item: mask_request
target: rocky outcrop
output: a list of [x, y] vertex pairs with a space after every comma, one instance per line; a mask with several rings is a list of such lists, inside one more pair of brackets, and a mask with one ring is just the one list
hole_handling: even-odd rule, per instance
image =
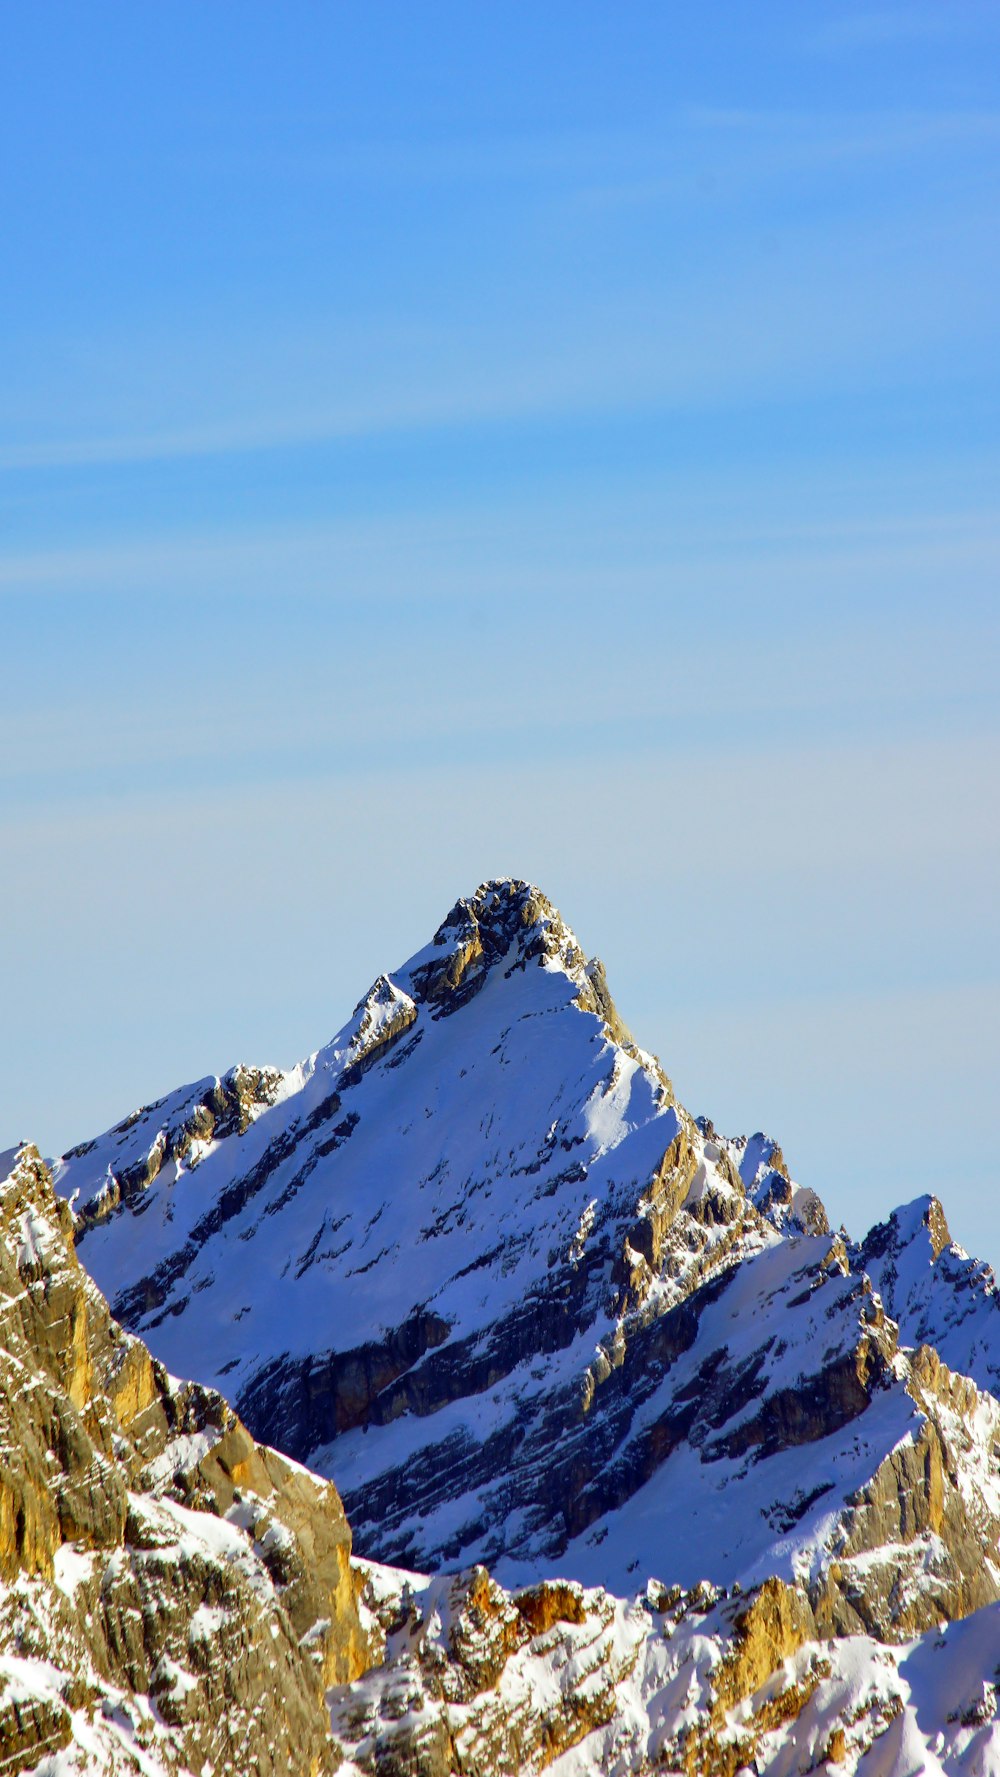
[[[203, 1081], [176, 1097], [139, 1108], [109, 1133], [110, 1145], [124, 1152], [113, 1167], [111, 1163], [84, 1203], [77, 1206], [76, 1231], [78, 1237], [123, 1206], [140, 1212], [145, 1193], [165, 1166], [196, 1168], [209, 1146], [245, 1133], [260, 1110], [274, 1103], [284, 1079], [279, 1070], [239, 1065], [220, 1077]], [[95, 1144], [87, 1142], [67, 1152], [64, 1161], [86, 1161], [93, 1153]]]
[[902, 1640], [941, 1621], [962, 1618], [1000, 1599], [1000, 1406], [967, 1378], [953, 1375], [930, 1347], [923, 1347], [902, 1362], [908, 1391], [923, 1415], [910, 1436], [888, 1453], [871, 1479], [852, 1498], [823, 1581], [812, 1588], [817, 1624], [824, 1634], [851, 1634], [862, 1630], [884, 1641]]
[[629, 1602], [583, 1588], [553, 1587], [512, 1594], [497, 1586], [482, 1569], [432, 1581], [362, 1564], [380, 1661], [365, 1677], [331, 1696], [335, 1734], [354, 1769], [373, 1777], [512, 1777], [548, 1771], [555, 1777], [650, 1777], [655, 1770], [697, 1777], [737, 1777], [737, 1773], [875, 1769], [889, 1777], [920, 1771], [997, 1770], [996, 1692], [988, 1675], [995, 1663], [1000, 1606], [893, 1650], [862, 1635], [843, 1642], [818, 1639], [812, 1605], [803, 1590], [771, 1580], [744, 1595], [703, 1583], [686, 1591], [654, 1582]]
[[29, 1770], [57, 1747], [75, 1748], [85, 1770], [247, 1772], [328, 1772], [335, 1767], [323, 1690], [364, 1670], [368, 1649], [355, 1604], [348, 1526], [335, 1489], [256, 1444], [219, 1394], [173, 1380], [140, 1343], [120, 1328], [74, 1254], [71, 1211], [53, 1195], [49, 1174], [34, 1149], [23, 1148], [0, 1188], [0, 1751], [4, 1772]]
[[382, 1663], [367, 1680], [333, 1696], [334, 1733], [361, 1771], [412, 1777], [448, 1777], [457, 1770], [469, 1777], [508, 1777], [545, 1768], [569, 1748], [584, 1748], [595, 1730], [610, 1725], [621, 1706], [620, 1688], [635, 1668], [641, 1637], [637, 1623], [617, 1646], [623, 1606], [604, 1594], [585, 1595], [581, 1588], [550, 1586], [512, 1595], [497, 1586], [482, 1567], [447, 1581], [405, 1583], [391, 1570], [363, 1567], [367, 1580], [364, 1596], [382, 1640]]

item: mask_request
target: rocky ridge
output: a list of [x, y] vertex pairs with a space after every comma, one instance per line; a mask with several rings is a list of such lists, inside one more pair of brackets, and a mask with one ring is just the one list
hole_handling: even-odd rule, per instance
[[359, 1681], [330, 1694], [334, 1726], [350, 1770], [378, 1777], [508, 1777], [547, 1770], [552, 1777], [651, 1777], [654, 1772], [716, 1777], [763, 1772], [780, 1777], [817, 1770], [901, 1777], [906, 1773], [994, 1773], [1000, 1769], [1000, 1723], [996, 1718], [996, 1689], [1000, 1674], [1000, 1605], [900, 1646], [887, 1646], [865, 1635], [823, 1640], [802, 1591], [771, 1579], [748, 1595], [703, 1583], [687, 1591], [653, 1580], [632, 1600], [553, 1581], [510, 1595], [479, 1568], [462, 1575], [429, 1580], [361, 1562], [380, 1663]]
[[899, 1323], [901, 1340], [910, 1345], [932, 1343], [947, 1364], [975, 1380], [980, 1387], [1000, 1396], [1000, 1294], [991, 1266], [971, 1258], [953, 1242], [942, 1205], [934, 1196], [924, 1196], [895, 1211], [887, 1221], [876, 1225], [852, 1251], [852, 1264], [869, 1275], [888, 1312]]

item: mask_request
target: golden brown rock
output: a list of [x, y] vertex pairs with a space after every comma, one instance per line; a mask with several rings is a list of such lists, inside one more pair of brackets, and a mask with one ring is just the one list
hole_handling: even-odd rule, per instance
[[5, 1455], [0, 1470], [0, 1573], [6, 1583], [0, 1619], [0, 1651], [43, 1660], [49, 1690], [26, 1698], [0, 1687], [0, 1758], [5, 1772], [26, 1769], [72, 1738], [71, 1711], [84, 1709], [99, 1740], [103, 1708], [140, 1706], [135, 1729], [168, 1765], [240, 1777], [251, 1768], [262, 1777], [333, 1771], [336, 1758], [323, 1694], [327, 1686], [358, 1675], [368, 1660], [350, 1568], [350, 1535], [336, 1490], [254, 1442], [221, 1397], [196, 1386], [175, 1383], [137, 1340], [122, 1332], [74, 1254], [69, 1209], [56, 1200], [39, 1154], [27, 1147], [0, 1188], [0, 1431]]

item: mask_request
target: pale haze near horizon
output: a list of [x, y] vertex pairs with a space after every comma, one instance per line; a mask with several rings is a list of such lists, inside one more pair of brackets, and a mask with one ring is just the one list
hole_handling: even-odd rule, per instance
[[624, 1018], [665, 1064], [684, 1103], [733, 1134], [764, 1126], [854, 1234], [917, 1193], [936, 1191], [962, 1244], [1000, 1262], [1000, 1178], [991, 1138], [999, 1041], [997, 614], [1000, 349], [996, 331], [999, 17], [989, 8], [733, 7], [724, 42], [701, 16], [556, 4], [534, 19], [460, 9], [241, 8], [240, 23], [181, 4], [161, 16], [43, 4], [12, 19], [2, 115], [8, 273], [0, 294], [0, 612], [5, 694], [0, 714], [0, 852], [3, 868], [0, 1148], [28, 1137], [53, 1154], [181, 1082], [243, 1060], [291, 1063], [330, 1037], [374, 977], [424, 943], [456, 897], [497, 872], [535, 879], [604, 964]]

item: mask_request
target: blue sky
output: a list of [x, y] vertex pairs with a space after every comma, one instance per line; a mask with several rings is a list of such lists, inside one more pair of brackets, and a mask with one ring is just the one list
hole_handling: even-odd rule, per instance
[[992, 1133], [1000, 1010], [997, 938], [998, 624], [1000, 413], [1000, 15], [993, 5], [482, 6], [61, 6], [38, 0], [5, 20], [0, 97], [4, 277], [0, 281], [0, 833], [5, 915], [0, 930], [0, 1146], [26, 1135], [53, 1152], [178, 1082], [246, 1058], [290, 1062], [328, 1038], [375, 975], [420, 945], [456, 896], [500, 870], [537, 879], [604, 962], [624, 1013], [672, 1072], [684, 1100], [731, 1132], [767, 1126], [795, 1168], [855, 1230], [919, 1190], [937, 1189], [964, 1244], [1000, 1261], [1000, 1196]]

